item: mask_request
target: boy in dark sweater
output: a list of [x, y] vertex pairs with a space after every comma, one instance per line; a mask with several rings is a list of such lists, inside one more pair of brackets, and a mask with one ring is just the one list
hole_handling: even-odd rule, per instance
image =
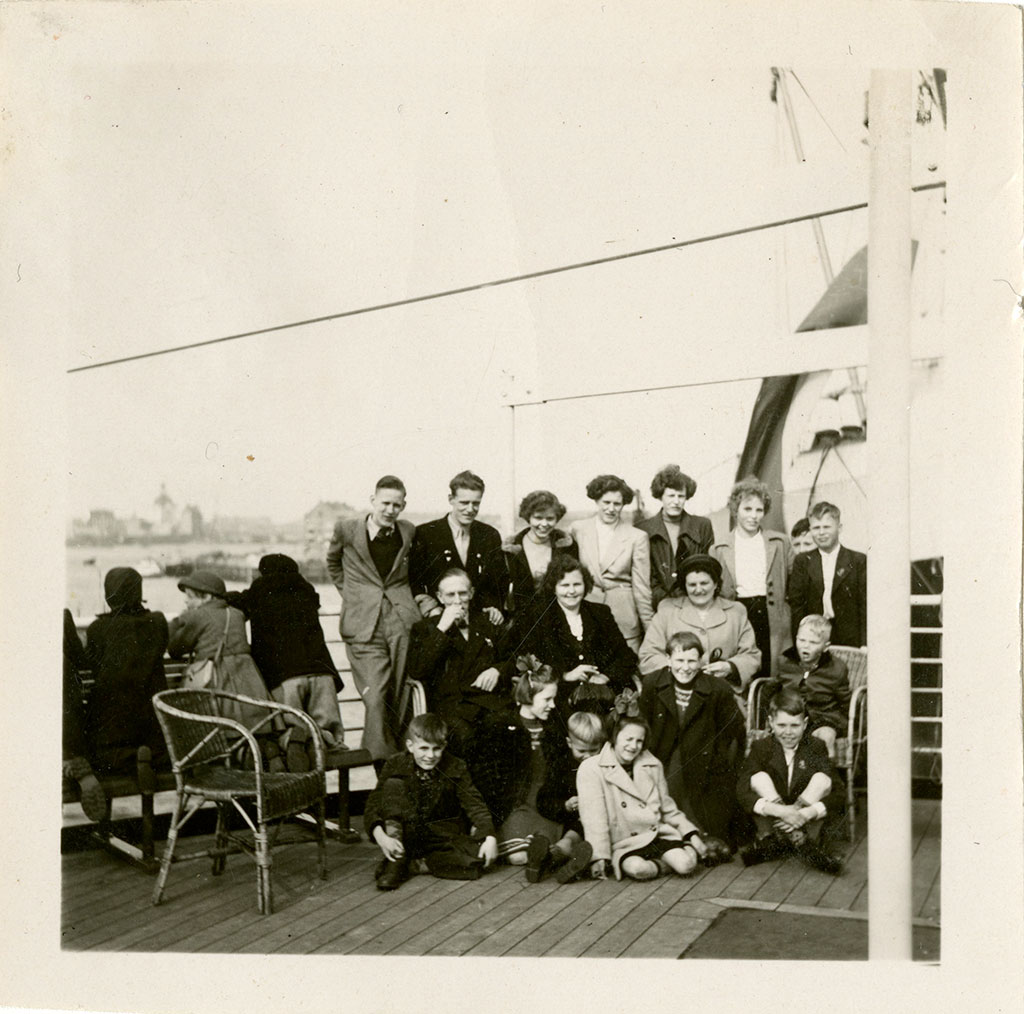
[[801, 620], [797, 631], [794, 647], [787, 650], [779, 657], [778, 674], [773, 679], [772, 694], [783, 689], [793, 690], [799, 693], [806, 705], [811, 734], [825, 743], [830, 760], [835, 761], [837, 736], [844, 735], [847, 729], [851, 694], [847, 667], [844, 661], [831, 655], [829, 651], [831, 624], [823, 615], [811, 614]]
[[375, 789], [370, 794], [363, 814], [366, 830], [381, 849], [384, 858], [377, 872], [377, 887], [382, 890], [396, 890], [409, 875], [412, 861], [422, 859], [431, 874], [446, 879], [477, 879], [497, 858], [497, 843], [492, 818], [463, 761], [444, 753], [448, 728], [438, 716], [428, 713], [414, 717], [408, 727], [405, 752], [393, 755], [385, 762]]
[[593, 849], [585, 840], [579, 814], [576, 775], [580, 762], [598, 753], [606, 738], [601, 718], [590, 712], [575, 712], [568, 718], [565, 729], [568, 734], [557, 742], [551, 736], [545, 755], [547, 766], [544, 782], [537, 794], [536, 807], [541, 816], [562, 825], [562, 837], [553, 843], [543, 834], [534, 834], [527, 852], [526, 880], [533, 883], [539, 882], [548, 871], [555, 870], [558, 883], [569, 883], [590, 865]]

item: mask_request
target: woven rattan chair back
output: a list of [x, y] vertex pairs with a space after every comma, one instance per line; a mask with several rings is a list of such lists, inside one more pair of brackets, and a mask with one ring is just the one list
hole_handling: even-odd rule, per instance
[[215, 693], [200, 689], [180, 689], [161, 693], [153, 701], [174, 768], [180, 770], [216, 761], [227, 755], [231, 747], [231, 741], [224, 725], [202, 719], [221, 717]]

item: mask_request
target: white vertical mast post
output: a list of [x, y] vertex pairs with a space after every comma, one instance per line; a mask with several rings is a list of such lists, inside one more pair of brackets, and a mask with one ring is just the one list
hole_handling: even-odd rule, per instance
[[870, 149], [868, 321], [869, 329], [869, 486], [870, 554], [867, 603], [869, 652], [868, 726], [871, 734], [868, 758], [869, 958], [907, 960], [912, 956], [910, 633], [910, 529], [909, 512], [910, 384], [911, 174], [910, 141], [912, 78], [907, 70], [872, 70], [870, 84], [869, 117]]

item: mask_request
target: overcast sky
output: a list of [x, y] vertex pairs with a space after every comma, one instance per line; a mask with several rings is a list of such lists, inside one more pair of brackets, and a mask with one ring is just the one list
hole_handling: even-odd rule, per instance
[[[590, 45], [564, 60], [560, 19], [537, 17], [498, 34], [469, 18], [460, 33], [419, 19], [406, 36], [359, 37], [337, 21], [319, 37], [313, 27], [273, 51], [251, 37], [225, 61], [184, 45], [172, 63], [148, 33], [128, 36], [118, 60], [101, 32], [67, 42], [77, 47], [62, 79], [63, 192], [70, 240], [68, 277], [74, 314], [64, 338], [69, 368], [671, 242], [759, 219], [766, 183], [794, 173], [789, 137], [770, 98], [770, 64], [694, 66], [656, 35], [621, 36], [622, 23], [592, 24]], [[448, 476], [469, 466], [489, 480], [488, 510], [505, 513], [512, 493], [506, 394], [538, 388], [545, 395], [684, 383], [688, 367], [727, 333], [761, 344], [798, 323], [824, 287], [808, 225], [797, 226], [68, 376], [68, 511], [82, 517], [91, 506], [149, 513], [162, 481], [173, 498], [214, 514], [266, 514], [278, 520], [296, 518], [322, 498], [364, 503], [378, 474], [396, 472], [408, 483], [410, 510], [442, 510]], [[704, 511], [720, 506], [745, 434], [757, 382], [573, 403], [544, 409], [550, 454], [536, 470], [516, 477], [517, 497], [536, 485], [553, 487], [574, 508], [586, 505], [582, 487], [597, 472], [617, 471], [643, 489], [659, 466], [674, 460], [703, 481], [695, 505]], [[862, 167], [865, 72], [794, 68], [807, 93], [789, 83], [807, 156], [824, 166]], [[864, 216], [850, 215], [826, 223], [836, 269], [863, 242]], [[186, 26], [168, 15], [165, 29], [181, 34]]]

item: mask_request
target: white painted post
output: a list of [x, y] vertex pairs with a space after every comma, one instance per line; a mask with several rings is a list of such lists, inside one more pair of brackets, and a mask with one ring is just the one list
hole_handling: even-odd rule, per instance
[[869, 205], [868, 323], [869, 327], [869, 487], [870, 559], [868, 569], [868, 625], [869, 655], [868, 850], [869, 958], [907, 960], [912, 956], [912, 897], [910, 659], [910, 531], [909, 508], [910, 383], [911, 169], [910, 146], [912, 79], [909, 70], [872, 70], [870, 84], [869, 127], [871, 150]]

